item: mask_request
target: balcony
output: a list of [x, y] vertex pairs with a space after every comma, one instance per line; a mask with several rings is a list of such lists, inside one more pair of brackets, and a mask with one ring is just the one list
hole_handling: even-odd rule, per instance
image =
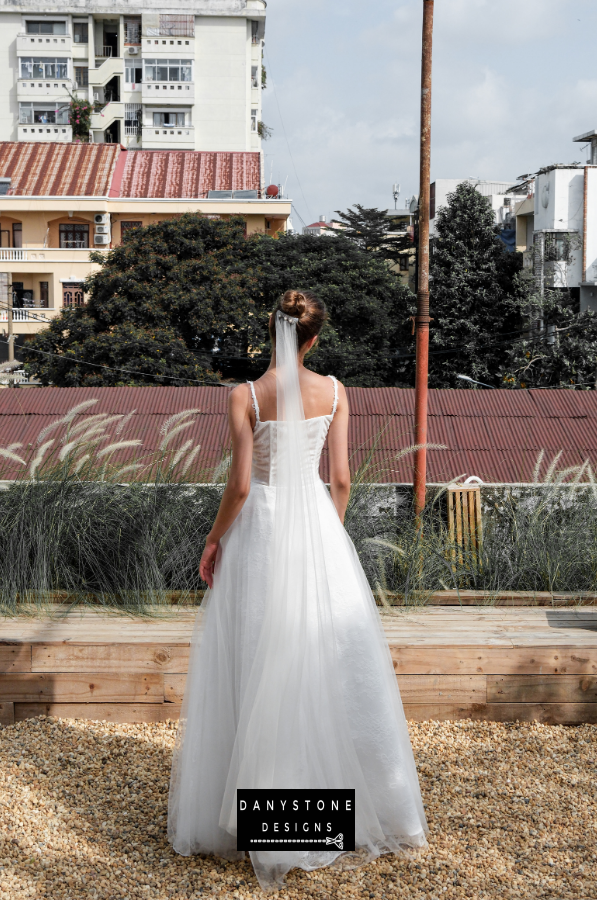
[[[13, 308], [12, 313], [14, 323], [25, 322], [39, 322], [43, 324], [45, 319], [48, 323], [51, 317], [48, 315], [45, 309], [36, 308], [26, 309]], [[0, 309], [0, 322], [8, 322], [8, 310]]]
[[72, 37], [69, 35], [49, 35], [19, 34], [17, 37], [17, 54], [24, 54], [40, 56], [61, 56], [72, 53]]
[[161, 126], [144, 126], [142, 130], [142, 145], [143, 149], [195, 149], [195, 132], [192, 126], [181, 127]]
[[57, 141], [72, 142], [72, 129], [70, 125], [54, 124], [44, 124], [24, 125], [20, 124], [18, 127], [18, 141]]
[[21, 264], [26, 263], [26, 267], [19, 266], [19, 271], [43, 271], [47, 269], [48, 263], [64, 262], [89, 264], [88, 254], [92, 250], [107, 250], [108, 247], [95, 246], [90, 248], [74, 246], [80, 242], [72, 241], [73, 247], [52, 248], [48, 247], [19, 249], [15, 248], [0, 248], [0, 266], [2, 271], [13, 268], [2, 264], [16, 262]]
[[148, 38], [144, 37], [142, 40], [141, 49], [144, 56], [158, 57], [160, 58], [167, 57], [184, 58], [195, 59], [195, 39], [190, 37], [162, 37]]
[[24, 101], [38, 99], [41, 97], [49, 97], [53, 99], [57, 97], [68, 102], [69, 99], [67, 91], [72, 91], [74, 86], [70, 80], [47, 80], [19, 79], [17, 82], [17, 97], [18, 101]]
[[194, 102], [194, 82], [143, 82], [142, 87], [141, 96], [142, 102], [156, 104], [183, 103], [185, 104]]

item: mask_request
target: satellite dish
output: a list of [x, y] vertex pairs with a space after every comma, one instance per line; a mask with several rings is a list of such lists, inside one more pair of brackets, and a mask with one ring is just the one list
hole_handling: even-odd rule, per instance
[[279, 192], [279, 187], [271, 183], [266, 189], [265, 193], [267, 197], [273, 198], [278, 196]]

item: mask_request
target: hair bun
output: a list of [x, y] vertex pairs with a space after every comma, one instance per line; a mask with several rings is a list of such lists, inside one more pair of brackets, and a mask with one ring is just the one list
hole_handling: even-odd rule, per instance
[[307, 299], [302, 292], [294, 290], [288, 290], [283, 296], [280, 305], [281, 310], [288, 315], [299, 319], [305, 314], [307, 307]]

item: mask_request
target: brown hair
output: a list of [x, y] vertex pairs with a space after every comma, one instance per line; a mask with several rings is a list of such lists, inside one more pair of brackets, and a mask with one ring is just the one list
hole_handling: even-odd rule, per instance
[[275, 313], [279, 310], [287, 315], [298, 318], [297, 331], [297, 338], [299, 347], [303, 346], [309, 340], [319, 334], [327, 318], [327, 311], [324, 303], [317, 295], [310, 291], [287, 290], [280, 299], [270, 318], [269, 326], [270, 336], [275, 342]]

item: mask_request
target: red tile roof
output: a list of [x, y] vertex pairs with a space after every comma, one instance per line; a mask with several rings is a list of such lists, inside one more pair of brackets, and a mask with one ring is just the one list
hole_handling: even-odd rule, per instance
[[[588, 458], [597, 470], [597, 392], [431, 390], [429, 402], [429, 442], [446, 446], [428, 452], [428, 481], [441, 483], [460, 475], [476, 475], [488, 482], [530, 482], [539, 451], [545, 450], [542, 473], [561, 449], [560, 467], [579, 464]], [[84, 400], [97, 397], [98, 403], [84, 414], [135, 412], [124, 436], [141, 438], [147, 451], [156, 449], [160, 426], [166, 418], [187, 408], [201, 409], [195, 425], [182, 433], [184, 440], [192, 438], [202, 445], [201, 463], [207, 470], [218, 464], [229, 441], [226, 419], [228, 387], [124, 387], [120, 388], [52, 388], [0, 390], [0, 445], [5, 447], [15, 442], [33, 445], [41, 429]], [[350, 407], [349, 441], [353, 473], [375, 444], [372, 461], [383, 470], [380, 481], [408, 482], [412, 480], [412, 455], [395, 460], [398, 452], [414, 443], [413, 426], [414, 391], [395, 388], [370, 389], [347, 388]], [[328, 477], [327, 450], [322, 456], [322, 477]]]
[[209, 190], [261, 190], [261, 172], [260, 154], [256, 152], [217, 152], [195, 151], [141, 151], [127, 152], [120, 192], [120, 197], [193, 198], [205, 198]]
[[29, 196], [106, 196], [112, 179], [117, 158], [121, 150], [119, 145], [105, 144], [34, 142], [0, 142], [0, 176], [11, 178], [10, 195]]
[[46, 142], [0, 142], [0, 176], [12, 178], [9, 195], [26, 196], [70, 196], [191, 199], [206, 198], [209, 190], [261, 190], [261, 162], [259, 152], [160, 151], [127, 151], [117, 144], [58, 143]]

